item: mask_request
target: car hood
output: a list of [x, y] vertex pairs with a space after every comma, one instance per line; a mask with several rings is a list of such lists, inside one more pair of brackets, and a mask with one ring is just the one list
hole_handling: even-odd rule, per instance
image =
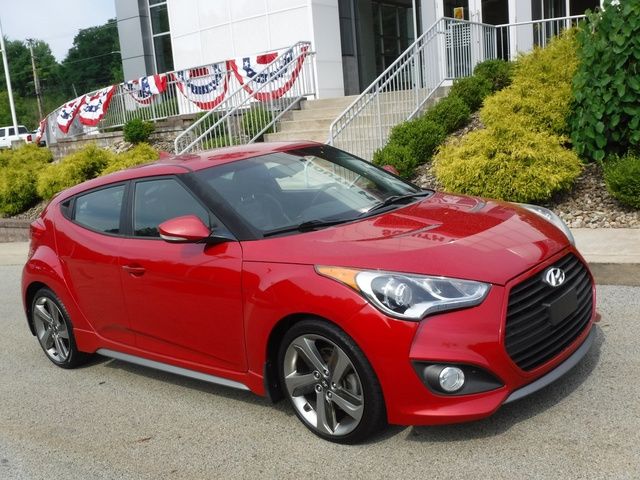
[[311, 232], [247, 242], [243, 242], [243, 256], [245, 261], [341, 266], [443, 276], [483, 281], [501, 285], [569, 245], [567, 238], [560, 230], [539, 216], [513, 204], [464, 196], [437, 193], [427, 199], [384, 213], [353, 222]]

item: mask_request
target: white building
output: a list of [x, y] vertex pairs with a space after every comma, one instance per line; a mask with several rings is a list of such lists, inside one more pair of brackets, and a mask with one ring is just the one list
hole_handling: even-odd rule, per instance
[[[284, 48], [302, 40], [310, 41], [317, 54], [317, 84], [320, 97], [333, 97], [359, 93], [368, 85], [414, 41], [416, 27], [419, 34], [441, 17], [455, 17], [495, 25], [577, 15], [600, 5], [599, 0], [138, 0], [115, 0], [125, 79], [132, 79], [149, 74], [188, 68], [252, 54]], [[504, 38], [503, 54], [508, 55], [529, 48], [536, 40], [531, 29], [522, 31], [527, 38]]]

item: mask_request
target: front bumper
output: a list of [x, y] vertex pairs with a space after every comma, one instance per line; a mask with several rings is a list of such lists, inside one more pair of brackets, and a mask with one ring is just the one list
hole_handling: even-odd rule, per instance
[[[592, 311], [588, 322], [579, 335], [562, 351], [546, 362], [528, 371], [520, 369], [506, 351], [505, 344], [505, 321], [510, 288], [542, 271], [569, 252], [563, 251], [533, 269], [514, 279], [505, 286], [493, 286], [485, 301], [479, 307], [437, 315], [424, 320], [416, 330], [409, 348], [408, 363], [406, 356], [404, 361], [407, 368], [392, 367], [391, 362], [374, 367], [379, 376], [387, 404], [389, 423], [405, 425], [426, 425], [455, 423], [476, 420], [491, 415], [505, 403], [509, 403], [540, 390], [565, 374], [583, 358], [591, 347], [595, 333], [593, 323], [597, 317], [595, 305], [595, 289], [591, 278]], [[413, 367], [416, 363], [465, 365], [477, 368], [489, 373], [499, 380], [502, 386], [493, 390], [463, 395], [448, 395], [431, 390], [422, 381]], [[404, 347], [397, 344], [392, 350], [399, 351]], [[573, 255], [580, 255], [572, 250]]]

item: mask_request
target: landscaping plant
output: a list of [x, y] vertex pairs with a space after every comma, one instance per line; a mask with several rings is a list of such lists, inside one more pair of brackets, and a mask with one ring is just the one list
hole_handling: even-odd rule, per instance
[[573, 110], [570, 121], [573, 144], [580, 156], [590, 160], [601, 161], [610, 154], [624, 154], [630, 147], [640, 147], [640, 0], [626, 0], [614, 3], [606, 0], [602, 11], [589, 15], [588, 20], [581, 25], [578, 35], [580, 65], [573, 81]]
[[160, 157], [158, 151], [146, 143], [140, 143], [130, 150], [117, 154], [113, 157], [104, 170], [102, 170], [101, 175], [104, 175], [125, 169], [155, 161]]
[[32, 144], [28, 144], [17, 149], [5, 151], [0, 154], [0, 215], [13, 215], [26, 210], [38, 202], [39, 198], [36, 189], [36, 178], [39, 171], [52, 161], [52, 156], [50, 151]]
[[615, 158], [608, 161], [604, 166], [604, 171], [606, 184], [609, 191], [620, 203], [640, 210], [640, 155], [628, 154], [620, 158]]
[[126, 122], [123, 128], [123, 136], [125, 141], [136, 144], [149, 141], [150, 135], [154, 132], [155, 128], [154, 124], [152, 122], [141, 120], [143, 119], [135, 118]]

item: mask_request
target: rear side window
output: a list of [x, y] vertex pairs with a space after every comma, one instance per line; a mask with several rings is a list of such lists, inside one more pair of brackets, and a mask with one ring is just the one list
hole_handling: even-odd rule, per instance
[[12, 127], [7, 129], [7, 136], [13, 136], [14, 134], [14, 128]]
[[210, 226], [209, 213], [176, 179], [160, 179], [158, 180], [142, 181], [137, 183], [135, 188], [134, 211], [134, 235], [145, 237], [160, 237], [158, 227], [164, 221], [174, 218], [187, 215], [194, 215], [200, 218], [206, 226]]
[[26, 127], [22, 126], [19, 126], [18, 129], [19, 134], [27, 134], [29, 133]]
[[4, 128], [0, 128], [0, 137], [4, 137], [5, 135], [5, 130]]
[[120, 233], [120, 218], [125, 188], [124, 184], [106, 188], [83, 195], [77, 197], [75, 201], [74, 216], [74, 220], [78, 223], [95, 231], [112, 234], [116, 234]]

